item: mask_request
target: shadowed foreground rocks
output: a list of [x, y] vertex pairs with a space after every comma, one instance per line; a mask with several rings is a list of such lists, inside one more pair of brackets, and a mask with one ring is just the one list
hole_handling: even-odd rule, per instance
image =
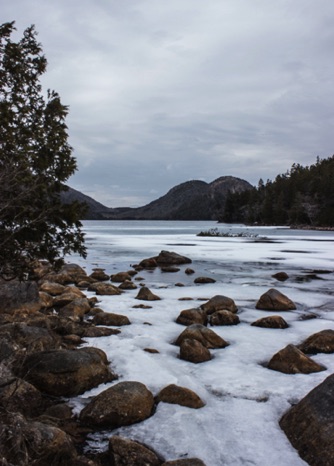
[[287, 412], [283, 416], [280, 421], [280, 426], [287, 436], [291, 443], [298, 451], [301, 457], [311, 466], [332, 466], [334, 462], [334, 374], [327, 378]]

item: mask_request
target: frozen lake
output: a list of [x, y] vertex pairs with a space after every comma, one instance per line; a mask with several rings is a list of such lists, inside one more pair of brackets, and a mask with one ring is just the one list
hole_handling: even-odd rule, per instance
[[[269, 227], [251, 228], [240, 225], [226, 225], [213, 222], [172, 222], [88, 221], [84, 223], [88, 253], [87, 261], [74, 257], [70, 259], [85, 267], [88, 273], [95, 267], [103, 267], [109, 274], [128, 270], [142, 259], [158, 255], [161, 250], [173, 251], [191, 258], [195, 274], [191, 276], [184, 274], [185, 266], [177, 273], [164, 273], [159, 270], [139, 272], [143, 283], [162, 299], [151, 303], [152, 309], [145, 310], [132, 308], [140, 301], [134, 299], [139, 290], [126, 291], [120, 296], [101, 296], [99, 306], [106, 311], [127, 315], [132, 324], [122, 328], [119, 335], [101, 338], [87, 339], [87, 344], [104, 349], [120, 381], [129, 380], [143, 382], [155, 395], [168, 384], [175, 384], [189, 388], [196, 392], [206, 404], [204, 408], [197, 410], [164, 403], [159, 404], [154, 415], [142, 423], [93, 436], [90, 441], [89, 449], [105, 448], [111, 434], [119, 434], [147, 444], [168, 460], [187, 457], [199, 457], [209, 466], [237, 466], [246, 465], [269, 466], [305, 465], [280, 429], [278, 423], [282, 414], [334, 371], [334, 355], [319, 354], [311, 358], [327, 367], [327, 371], [306, 375], [289, 375], [269, 370], [265, 365], [275, 353], [289, 344], [298, 344], [313, 333], [326, 329], [334, 329], [334, 232], [303, 231]], [[185, 327], [174, 322], [181, 310], [197, 307], [217, 294], [228, 296], [236, 302], [241, 323], [235, 326], [211, 328], [231, 344], [225, 349], [211, 350], [214, 359], [199, 365], [178, 359], [179, 348], [172, 344]], [[297, 307], [296, 311], [274, 313], [283, 317], [290, 325], [285, 330], [257, 328], [249, 324], [272, 313], [255, 309], [256, 301], [270, 288], [276, 288], [293, 300]], [[108, 388], [109, 384], [100, 386], [73, 401], [77, 413], [87, 402], [87, 398]], [[196, 234], [212, 228], [233, 235], [243, 233], [244, 237], [200, 237]], [[214, 284], [194, 285], [194, 279], [199, 276], [208, 276], [217, 280]], [[280, 271], [286, 272], [290, 278], [284, 282], [278, 281], [271, 276]], [[142, 350], [148, 347], [157, 349], [159, 354], [151, 354]], [[185, 296], [191, 300], [181, 301]]]

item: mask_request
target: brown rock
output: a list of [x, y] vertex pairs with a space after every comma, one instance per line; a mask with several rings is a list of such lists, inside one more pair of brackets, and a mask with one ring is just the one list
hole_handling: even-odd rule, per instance
[[185, 274], [190, 275], [194, 274], [196, 272], [191, 268], [186, 268], [185, 273]]
[[121, 290], [130, 290], [137, 289], [137, 286], [131, 281], [127, 280], [122, 283], [121, 284], [119, 287]]
[[40, 416], [47, 406], [47, 402], [42, 393], [29, 383], [19, 378], [11, 378], [7, 380], [2, 379], [0, 389], [0, 406], [3, 406], [9, 412], [19, 412], [25, 416], [32, 417]]
[[289, 277], [287, 273], [285, 272], [279, 272], [271, 276], [274, 278], [278, 280], [278, 281], [282, 281], [282, 282], [287, 280], [288, 278], [289, 280]]
[[211, 360], [211, 356], [210, 351], [199, 341], [194, 339], [186, 338], [181, 341], [180, 347], [180, 359], [188, 361], [194, 363], [200, 363], [205, 362]]
[[129, 273], [127, 272], [118, 272], [118, 273], [111, 275], [110, 280], [113, 282], [122, 283], [126, 281], [131, 281], [131, 277]]
[[105, 281], [109, 280], [109, 276], [105, 271], [105, 269], [101, 268], [95, 268], [89, 277], [94, 280], [101, 281]]
[[193, 324], [189, 326], [180, 334], [175, 343], [179, 347], [184, 339], [193, 339], [198, 341], [204, 346], [209, 349], [220, 348], [224, 348], [230, 344], [227, 342], [213, 331], [202, 325], [198, 324]]
[[215, 296], [205, 303], [201, 305], [201, 307], [208, 315], [220, 310], [227, 310], [231, 312], [236, 313], [238, 309], [233, 299], [230, 298], [222, 295], [217, 295]]
[[40, 301], [41, 309], [48, 309], [52, 307], [53, 307], [53, 297], [47, 293], [42, 291], [39, 292], [39, 297]]
[[138, 309], [152, 309], [152, 306], [141, 304], [132, 306], [133, 308]]
[[327, 353], [334, 353], [334, 330], [330, 329], [325, 330], [321, 331], [312, 335], [299, 345], [298, 344], [298, 348], [304, 353], [308, 354]]
[[91, 307], [89, 302], [87, 298], [77, 298], [68, 304], [62, 307], [58, 310], [58, 314], [61, 316], [69, 317], [75, 320], [82, 320], [86, 314], [90, 311]]
[[158, 264], [155, 258], [149, 258], [141, 261], [139, 265], [139, 269], [147, 269], [156, 268]]
[[291, 408], [288, 412], [284, 414], [280, 421], [280, 426], [287, 436], [293, 446], [298, 452], [301, 457], [311, 466], [329, 466], [334, 464], [334, 375], [330, 375], [319, 385], [310, 392], [296, 405]]
[[75, 396], [88, 390], [102, 383], [109, 382], [117, 378], [110, 370], [106, 356], [104, 352], [96, 348], [85, 347], [77, 350], [64, 350], [44, 351], [29, 355], [22, 361], [17, 361], [14, 369], [16, 374], [24, 378], [40, 390], [50, 395], [57, 396]]
[[88, 326], [90, 327], [85, 327], [85, 328], [82, 333], [82, 337], [85, 338], [94, 338], [107, 336], [116, 335], [120, 334], [122, 332], [120, 330], [107, 327], [97, 326], [99, 327], [92, 326]]
[[277, 315], [272, 315], [274, 316], [270, 316], [259, 319], [250, 325], [265, 328], [270, 328], [283, 329], [288, 328], [288, 324], [287, 323], [282, 317]]
[[240, 323], [239, 317], [235, 314], [227, 310], [220, 310], [213, 313], [210, 317], [210, 324], [213, 326], [221, 326], [236, 325]]
[[193, 309], [188, 309], [181, 311], [181, 312], [178, 317], [177, 316], [176, 322], [182, 325], [188, 326], [194, 324], [200, 324], [206, 326], [207, 324], [208, 319], [206, 314], [203, 310], [195, 308], [191, 308]]
[[159, 351], [157, 349], [151, 348], [144, 348], [144, 351], [152, 354], [159, 354]]
[[60, 295], [55, 296], [53, 300], [53, 305], [56, 307], [62, 307], [68, 304], [77, 299], [81, 299], [85, 298], [85, 296], [83, 292], [82, 292], [77, 288], [72, 288], [74, 289], [67, 290], [63, 293]]
[[197, 394], [191, 390], [187, 388], [171, 384], [161, 390], [157, 396], [156, 399], [157, 402], [162, 402], [181, 405], [186, 407], [198, 409], [204, 406], [203, 402]]
[[40, 291], [42, 291], [49, 294], [50, 295], [55, 296], [63, 294], [65, 289], [65, 286], [58, 283], [48, 281], [44, 281], [40, 286]]
[[130, 321], [127, 316], [111, 313], [101, 312], [96, 314], [92, 322], [96, 325], [117, 326], [129, 325]]
[[98, 295], [119, 295], [121, 294], [121, 290], [113, 285], [108, 283], [102, 282], [98, 282], [90, 285], [88, 288], [89, 291], [93, 291]]
[[279, 291], [275, 289], [271, 289], [262, 295], [256, 305], [256, 309], [265, 310], [285, 311], [290, 310], [295, 310], [296, 306], [290, 299]]
[[293, 374], [300, 373], [307, 374], [327, 370], [324, 366], [317, 363], [311, 359], [302, 352], [295, 346], [291, 344], [281, 350], [273, 356], [268, 365], [268, 368], [277, 371], [289, 374]]
[[118, 436], [114, 436], [109, 439], [109, 457], [113, 466], [160, 466], [162, 462], [156, 453], [147, 447], [139, 443], [139, 442]]
[[208, 277], [197, 277], [194, 281], [195, 284], [204, 284], [215, 283], [216, 281], [215, 279]]
[[85, 271], [79, 265], [75, 264], [64, 264], [64, 265], [59, 272], [52, 272], [44, 276], [43, 279], [55, 282], [62, 284], [77, 283], [87, 279], [87, 275]]
[[161, 298], [151, 292], [147, 287], [143, 286], [139, 291], [135, 299], [141, 300], [150, 301], [160, 300]]
[[161, 269], [162, 272], [169, 273], [175, 273], [180, 271], [181, 270], [177, 267], [173, 266], [162, 266]]
[[162, 250], [159, 254], [155, 259], [158, 265], [176, 265], [187, 264], [193, 262], [188, 258], [177, 253], [168, 251]]
[[152, 394], [143, 383], [129, 381], [127, 382], [121, 382], [109, 388], [98, 395], [84, 408], [80, 414], [81, 421], [85, 424], [100, 428], [114, 428], [133, 424], [144, 420], [152, 415], [154, 404], [154, 399]]

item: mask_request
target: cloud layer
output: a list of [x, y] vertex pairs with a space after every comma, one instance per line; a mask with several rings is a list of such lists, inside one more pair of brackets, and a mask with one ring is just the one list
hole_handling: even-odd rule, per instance
[[56, 2], [13, 0], [6, 3], [2, 0], [1, 12], [2, 22], [15, 20], [19, 34], [30, 24], [35, 24], [49, 64], [42, 86], [58, 90], [64, 104], [71, 106], [68, 121], [70, 140], [80, 168], [69, 184], [109, 206], [140, 206], [162, 195], [176, 184], [193, 179], [200, 179], [209, 182], [223, 175], [235, 175], [256, 184], [260, 177], [265, 180], [285, 171], [295, 162], [307, 165], [313, 163], [317, 155], [327, 157], [333, 154], [334, 64], [331, 59], [334, 48], [334, 3], [327, 0], [278, 0], [274, 3], [263, 0], [206, 0], [172, 0], [165, 2], [154, 0], [111, 0], [71, 2], [60, 0]]

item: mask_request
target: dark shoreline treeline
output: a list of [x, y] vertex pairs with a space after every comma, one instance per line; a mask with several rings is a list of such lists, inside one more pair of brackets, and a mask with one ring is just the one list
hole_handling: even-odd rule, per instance
[[218, 221], [230, 223], [242, 223], [264, 225], [299, 225], [315, 227], [334, 227], [334, 156], [326, 159], [317, 158], [316, 164], [304, 167], [299, 164], [293, 164], [290, 170], [286, 173], [277, 176], [274, 181], [269, 180], [265, 183], [260, 179], [258, 187], [238, 193], [230, 193], [226, 200], [224, 213]]

